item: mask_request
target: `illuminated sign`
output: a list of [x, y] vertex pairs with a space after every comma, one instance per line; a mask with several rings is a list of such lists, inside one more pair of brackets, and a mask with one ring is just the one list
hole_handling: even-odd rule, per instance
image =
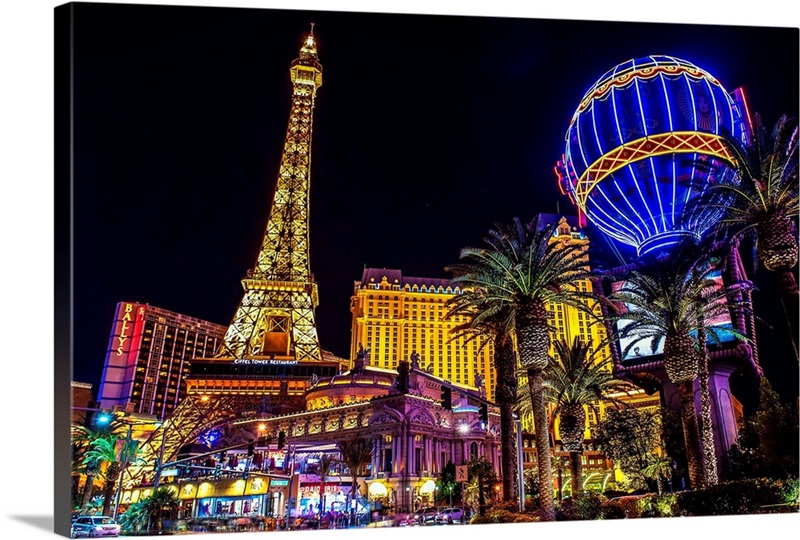
[[135, 304], [125, 303], [118, 308], [115, 326], [112, 338], [112, 342], [110, 349], [114, 351], [117, 357], [122, 356], [131, 350], [133, 342], [141, 332], [141, 324], [144, 313], [144, 306], [139, 306], [136, 310], [136, 320], [134, 324], [134, 312]]
[[271, 479], [270, 486], [271, 487], [288, 486], [288, 480]]
[[119, 332], [116, 337], [117, 343], [117, 348], [116, 352], [117, 356], [122, 356], [125, 343], [129, 338], [131, 334], [127, 334], [131, 327], [127, 323], [132, 321], [133, 304], [125, 304], [125, 309], [120, 326], [118, 330]]
[[258, 365], [294, 365], [298, 364], [298, 360], [291, 360], [269, 359], [234, 359], [233, 362], [235, 364]]

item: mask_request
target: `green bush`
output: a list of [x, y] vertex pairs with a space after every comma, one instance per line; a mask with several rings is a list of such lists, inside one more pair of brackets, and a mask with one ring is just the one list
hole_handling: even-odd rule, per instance
[[511, 501], [507, 501], [495, 505], [486, 509], [485, 515], [481, 517], [478, 513], [471, 519], [470, 524], [505, 523], [511, 523], [532, 522], [539, 521], [540, 517], [534, 512], [528, 512], [520, 513], [517, 503]]
[[797, 480], [773, 480], [763, 479], [752, 479], [723, 483], [700, 490], [684, 492], [677, 494], [677, 502], [680, 509], [680, 515], [691, 516], [707, 516], [764, 513], [769, 512], [771, 508], [781, 508], [794, 494], [796, 502]]
[[566, 498], [559, 503], [556, 508], [556, 521], [585, 520], [592, 520], [600, 518], [602, 504], [607, 500], [604, 496], [594, 492], [585, 492], [573, 498]]
[[626, 511], [623, 504], [617, 500], [607, 500], [601, 504], [600, 511], [600, 519], [623, 519], [627, 518]]
[[633, 496], [626, 496], [620, 499], [607, 500], [600, 505], [599, 519], [620, 519], [637, 518], [641, 517], [641, 508], [639, 504], [639, 500]]
[[797, 505], [800, 505], [800, 481], [796, 478], [783, 480], [779, 489], [779, 496], [781, 497], [783, 504], [790, 505], [796, 511], [800, 510]]
[[649, 494], [637, 500], [636, 505], [640, 517], [671, 517], [679, 514], [678, 506], [678, 502], [676, 494], [670, 493], [661, 495], [653, 494]]

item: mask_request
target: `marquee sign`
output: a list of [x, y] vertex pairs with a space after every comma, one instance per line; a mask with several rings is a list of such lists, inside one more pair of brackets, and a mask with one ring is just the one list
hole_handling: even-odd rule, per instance
[[232, 364], [259, 365], [294, 365], [298, 364], [298, 360], [269, 359], [234, 359]]

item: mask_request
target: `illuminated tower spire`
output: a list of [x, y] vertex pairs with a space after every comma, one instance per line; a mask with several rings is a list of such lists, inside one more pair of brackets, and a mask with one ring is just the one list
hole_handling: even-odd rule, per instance
[[242, 281], [244, 295], [226, 334], [220, 356], [231, 356], [238, 358], [261, 356], [291, 357], [300, 360], [320, 360], [320, 353], [314, 311], [318, 302], [317, 286], [310, 271], [309, 256], [309, 203], [312, 118], [316, 90], [322, 85], [322, 68], [318, 60], [312, 22], [311, 32], [301, 46], [299, 57], [290, 64], [290, 76], [293, 83], [291, 111], [273, 200], [262, 245], [255, 266]]

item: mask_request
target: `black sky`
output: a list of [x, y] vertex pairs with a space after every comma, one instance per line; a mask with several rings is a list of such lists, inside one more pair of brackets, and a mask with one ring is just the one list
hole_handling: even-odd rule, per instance
[[[311, 266], [319, 286], [318, 330], [322, 347], [344, 357], [349, 355], [350, 323], [349, 298], [364, 266], [398, 268], [409, 276], [448, 277], [442, 267], [456, 261], [461, 247], [480, 244], [486, 229], [517, 216], [525, 220], [540, 212], [574, 212], [557, 188], [553, 167], [564, 148], [564, 133], [583, 93], [603, 73], [622, 61], [650, 54], [667, 54], [687, 60], [713, 73], [729, 91], [744, 86], [751, 106], [771, 124], [782, 114], [798, 113], [798, 29], [794, 29], [327, 12], [169, 6], [77, 4], [75, 9], [74, 254], [75, 339], [73, 380], [99, 385], [114, 307], [119, 300], [141, 302], [227, 325], [242, 295], [240, 279], [255, 262], [269, 211], [289, 112], [291, 86], [288, 69], [313, 21], [324, 81], [317, 95], [313, 132], [311, 204]], [[798, 395], [797, 363], [792, 357], [781, 313], [769, 302], [774, 286], [758, 273], [761, 324], [762, 367], [786, 400]]]

